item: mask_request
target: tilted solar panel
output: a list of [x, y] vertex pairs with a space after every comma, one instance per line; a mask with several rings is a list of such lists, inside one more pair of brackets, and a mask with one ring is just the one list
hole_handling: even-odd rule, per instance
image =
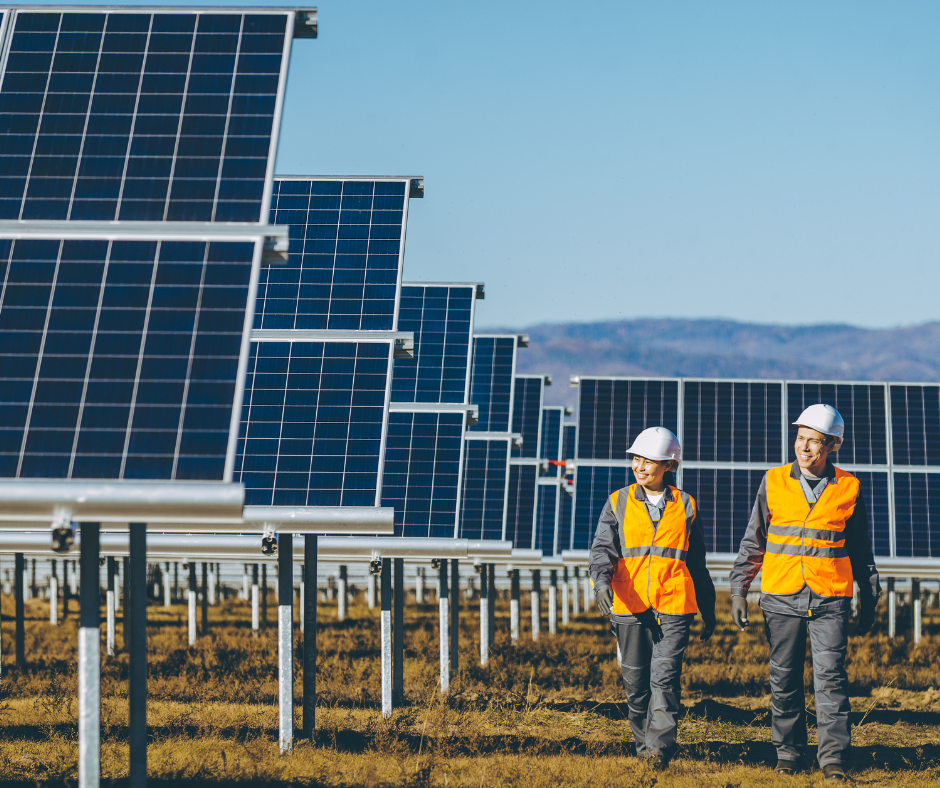
[[578, 432], [577, 459], [623, 460], [628, 446], [643, 429], [654, 426], [663, 426], [678, 433], [678, 412], [679, 380], [614, 379], [582, 377], [579, 384]]
[[690, 461], [777, 463], [782, 462], [782, 384], [777, 382], [713, 381], [697, 381], [685, 380], [683, 384], [683, 414], [682, 443], [683, 459]]
[[534, 537], [538, 465], [533, 463], [511, 463], [509, 467], [509, 477], [506, 501], [506, 529], [504, 538], [512, 542], [513, 547], [532, 549]]
[[470, 402], [479, 407], [478, 424], [470, 429], [475, 432], [509, 432], [513, 390], [517, 336], [493, 336], [479, 335], [474, 337], [471, 371]]
[[463, 479], [459, 525], [460, 538], [498, 540], [503, 539], [510, 439], [475, 439], [468, 433], [464, 451]]
[[398, 359], [394, 363], [393, 402], [456, 403], [466, 402], [469, 394], [469, 371], [474, 305], [477, 289], [474, 284], [433, 285], [407, 284], [402, 287], [398, 326], [400, 330], [414, 332], [414, 357]]
[[895, 472], [894, 477], [894, 489], [896, 516], [895, 532], [897, 557], [940, 557], [940, 503], [940, 473], [909, 473]]
[[386, 422], [393, 343], [389, 341], [254, 341], [251, 346], [238, 446], [236, 478], [246, 485], [246, 504], [284, 506], [379, 506], [383, 452], [383, 434]]
[[852, 465], [887, 464], [887, 435], [886, 390], [885, 384], [800, 382], [787, 382], [788, 458], [792, 450], [798, 427], [789, 423], [797, 419], [804, 408], [817, 403], [831, 404], [839, 411], [845, 422], [845, 435], [843, 444], [834, 458], [836, 464]]
[[0, 219], [263, 222], [268, 198], [265, 188], [272, 172], [294, 20], [294, 11], [139, 9], [38, 10], [14, 10], [0, 94]]
[[522, 435], [523, 442], [521, 446], [512, 448], [512, 457], [539, 458], [540, 441], [544, 380], [543, 376], [516, 376], [513, 400], [512, 432]]
[[[542, 413], [541, 436], [539, 442], [540, 451], [539, 455], [542, 459], [558, 461], [562, 460], [562, 425], [564, 414], [564, 407], [544, 407]], [[560, 474], [558, 466], [550, 466], [548, 471], [540, 471], [540, 477], [556, 477]]]
[[579, 550], [589, 549], [594, 536], [598, 519], [608, 498], [613, 491], [634, 483], [632, 471], [625, 466], [596, 466], [579, 464], [576, 469], [572, 545], [572, 549]]
[[575, 456], [577, 436], [577, 427], [573, 424], [565, 424], [563, 428], [563, 436], [562, 455], [561, 459], [566, 460], [573, 460]]
[[568, 492], [568, 485], [572, 483], [570, 481], [566, 483], [565, 487], [559, 490], [558, 497], [559, 501], [558, 505], [557, 548], [557, 554], [564, 550], [568, 550], [572, 549], [572, 529], [573, 507], [573, 498], [572, 494]]
[[555, 545], [558, 514], [559, 495], [568, 495], [560, 491], [557, 481], [550, 480], [546, 482], [539, 482], [537, 489], [536, 526], [534, 543], [533, 547], [542, 551], [544, 555], [556, 555], [556, 545]]
[[685, 468], [682, 475], [683, 481], [682, 486], [695, 500], [700, 514], [707, 552], [730, 553], [737, 552], [746, 529], [759, 487], [765, 471], [761, 470], [726, 469], [697, 469]]
[[261, 255], [261, 240], [161, 240], [158, 235], [116, 233], [88, 239], [19, 237], [0, 239], [0, 477], [230, 481], [235, 452], [230, 437], [234, 411], [240, 404], [244, 370], [239, 368]]
[[465, 419], [465, 412], [404, 412], [395, 410], [390, 412], [382, 487], [382, 505], [395, 507], [395, 534], [410, 537], [454, 537], [456, 533], [458, 494], [460, 485], [461, 449]]
[[395, 330], [401, 276], [410, 179], [323, 179], [284, 177], [275, 180], [270, 213], [271, 223], [289, 226], [290, 246], [287, 265], [269, 269], [261, 279], [255, 319], [255, 328], [282, 329]]
[[900, 384], [890, 384], [891, 396], [891, 420], [893, 461], [894, 465], [940, 466], [940, 386], [919, 384], [908, 385]]

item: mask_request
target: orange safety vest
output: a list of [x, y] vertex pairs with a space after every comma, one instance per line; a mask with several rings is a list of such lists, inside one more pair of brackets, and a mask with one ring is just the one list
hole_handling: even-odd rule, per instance
[[805, 584], [817, 594], [830, 597], [851, 597], [853, 592], [853, 573], [845, 544], [844, 529], [854, 510], [859, 491], [859, 479], [835, 467], [835, 483], [828, 483], [815, 505], [811, 509], [799, 481], [791, 476], [791, 464], [768, 470], [766, 477], [767, 504], [770, 514], [766, 551], [763, 562], [761, 588], [763, 592], [773, 594], [790, 594], [798, 592]]
[[695, 501], [686, 495], [693, 511], [689, 514], [677, 488], [669, 487], [673, 500], [667, 502], [660, 521], [655, 531], [645, 502], [635, 497], [636, 484], [612, 493], [609, 499], [622, 533], [622, 554], [612, 580], [614, 614], [639, 614], [651, 608], [660, 613], [680, 615], [698, 612], [693, 582], [686, 564], [691, 521], [695, 513]]

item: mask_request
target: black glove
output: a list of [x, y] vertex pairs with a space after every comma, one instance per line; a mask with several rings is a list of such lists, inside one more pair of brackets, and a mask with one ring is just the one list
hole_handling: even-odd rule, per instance
[[732, 596], [732, 619], [736, 626], [742, 631], [748, 627], [749, 623], [747, 615], [747, 602], [746, 597], [738, 596]]
[[710, 615], [703, 614], [703, 622], [704, 626], [699, 639], [703, 642], [708, 641], [712, 636], [716, 627], [716, 619], [713, 613]]
[[875, 619], [875, 601], [866, 604], [862, 604], [859, 611], [856, 635], [867, 635], [872, 629]]
[[652, 638], [654, 644], [658, 643], [663, 639], [663, 635], [661, 627], [653, 610], [650, 608], [642, 613], [635, 614], [636, 619], [650, 631]]
[[613, 598], [612, 588], [609, 586], [598, 586], [595, 590], [596, 605], [604, 617], [610, 616], [612, 610]]

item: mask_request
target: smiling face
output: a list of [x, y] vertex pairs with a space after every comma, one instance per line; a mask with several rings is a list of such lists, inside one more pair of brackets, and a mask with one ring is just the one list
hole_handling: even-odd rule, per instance
[[814, 476], [822, 476], [825, 470], [828, 455], [832, 450], [834, 439], [816, 430], [801, 426], [798, 431], [794, 446], [797, 461], [801, 470], [805, 471]]
[[637, 482], [649, 492], [656, 494], [663, 492], [666, 486], [664, 479], [665, 473], [676, 468], [677, 464], [674, 460], [656, 461], [634, 455], [632, 462], [632, 470]]

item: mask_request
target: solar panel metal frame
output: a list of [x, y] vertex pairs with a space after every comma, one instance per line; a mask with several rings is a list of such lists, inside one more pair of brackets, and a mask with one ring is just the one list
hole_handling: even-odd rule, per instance
[[475, 352], [475, 343], [477, 338], [496, 339], [512, 339], [514, 342], [511, 379], [510, 384], [509, 405], [507, 421], [508, 430], [504, 433], [495, 433], [502, 435], [512, 434], [521, 438], [517, 433], [512, 433], [512, 413], [515, 394], [515, 383], [517, 363], [517, 354], [520, 334], [474, 333], [472, 335], [472, 343], [470, 355], [471, 358], [470, 363], [471, 375], [468, 381], [468, 400], [472, 395], [472, 376], [473, 356]]
[[[15, 5], [7, 6], [0, 22], [0, 90], [5, 76], [11, 38], [8, 33], [12, 28], [11, 20], [20, 12], [75, 13], [181, 14], [196, 13], [228, 14], [233, 15], [256, 14], [276, 15], [280, 13], [285, 16], [285, 37], [281, 60], [278, 89], [276, 96], [266, 170], [258, 220], [248, 223], [267, 227], [281, 125], [297, 12], [314, 10], [309, 7], [295, 6], [246, 6], [242, 7], [208, 6], [124, 6], [105, 5], [73, 6], [64, 5]], [[167, 201], [170, 195], [170, 186], [168, 186]]]
[[[544, 396], [546, 384], [546, 375], [524, 374], [526, 375], [514, 375], [511, 396], [510, 423], [510, 429], [514, 428], [513, 422], [516, 400], [516, 380], [519, 379], [542, 381], [539, 387], [539, 395], [538, 418], [537, 425], [535, 430], [536, 438], [536, 443], [535, 456], [526, 459], [541, 459], [541, 445], [544, 403]], [[521, 456], [514, 459], [525, 459]], [[526, 445], [522, 443], [522, 449]]]
[[[512, 443], [514, 438], [521, 437], [510, 433], [496, 433], [490, 432], [474, 433], [469, 430], [465, 430], [464, 439], [462, 448], [464, 459], [466, 455], [466, 444], [471, 441], [486, 441], [495, 440], [506, 441], [506, 472], [504, 476], [502, 503], [501, 532], [500, 540], [505, 540], [505, 536], [507, 524], [507, 515], [509, 480], [509, 469]], [[458, 508], [458, 533], [462, 525], [459, 511], [462, 507], [463, 490], [461, 490], [461, 504]]]

